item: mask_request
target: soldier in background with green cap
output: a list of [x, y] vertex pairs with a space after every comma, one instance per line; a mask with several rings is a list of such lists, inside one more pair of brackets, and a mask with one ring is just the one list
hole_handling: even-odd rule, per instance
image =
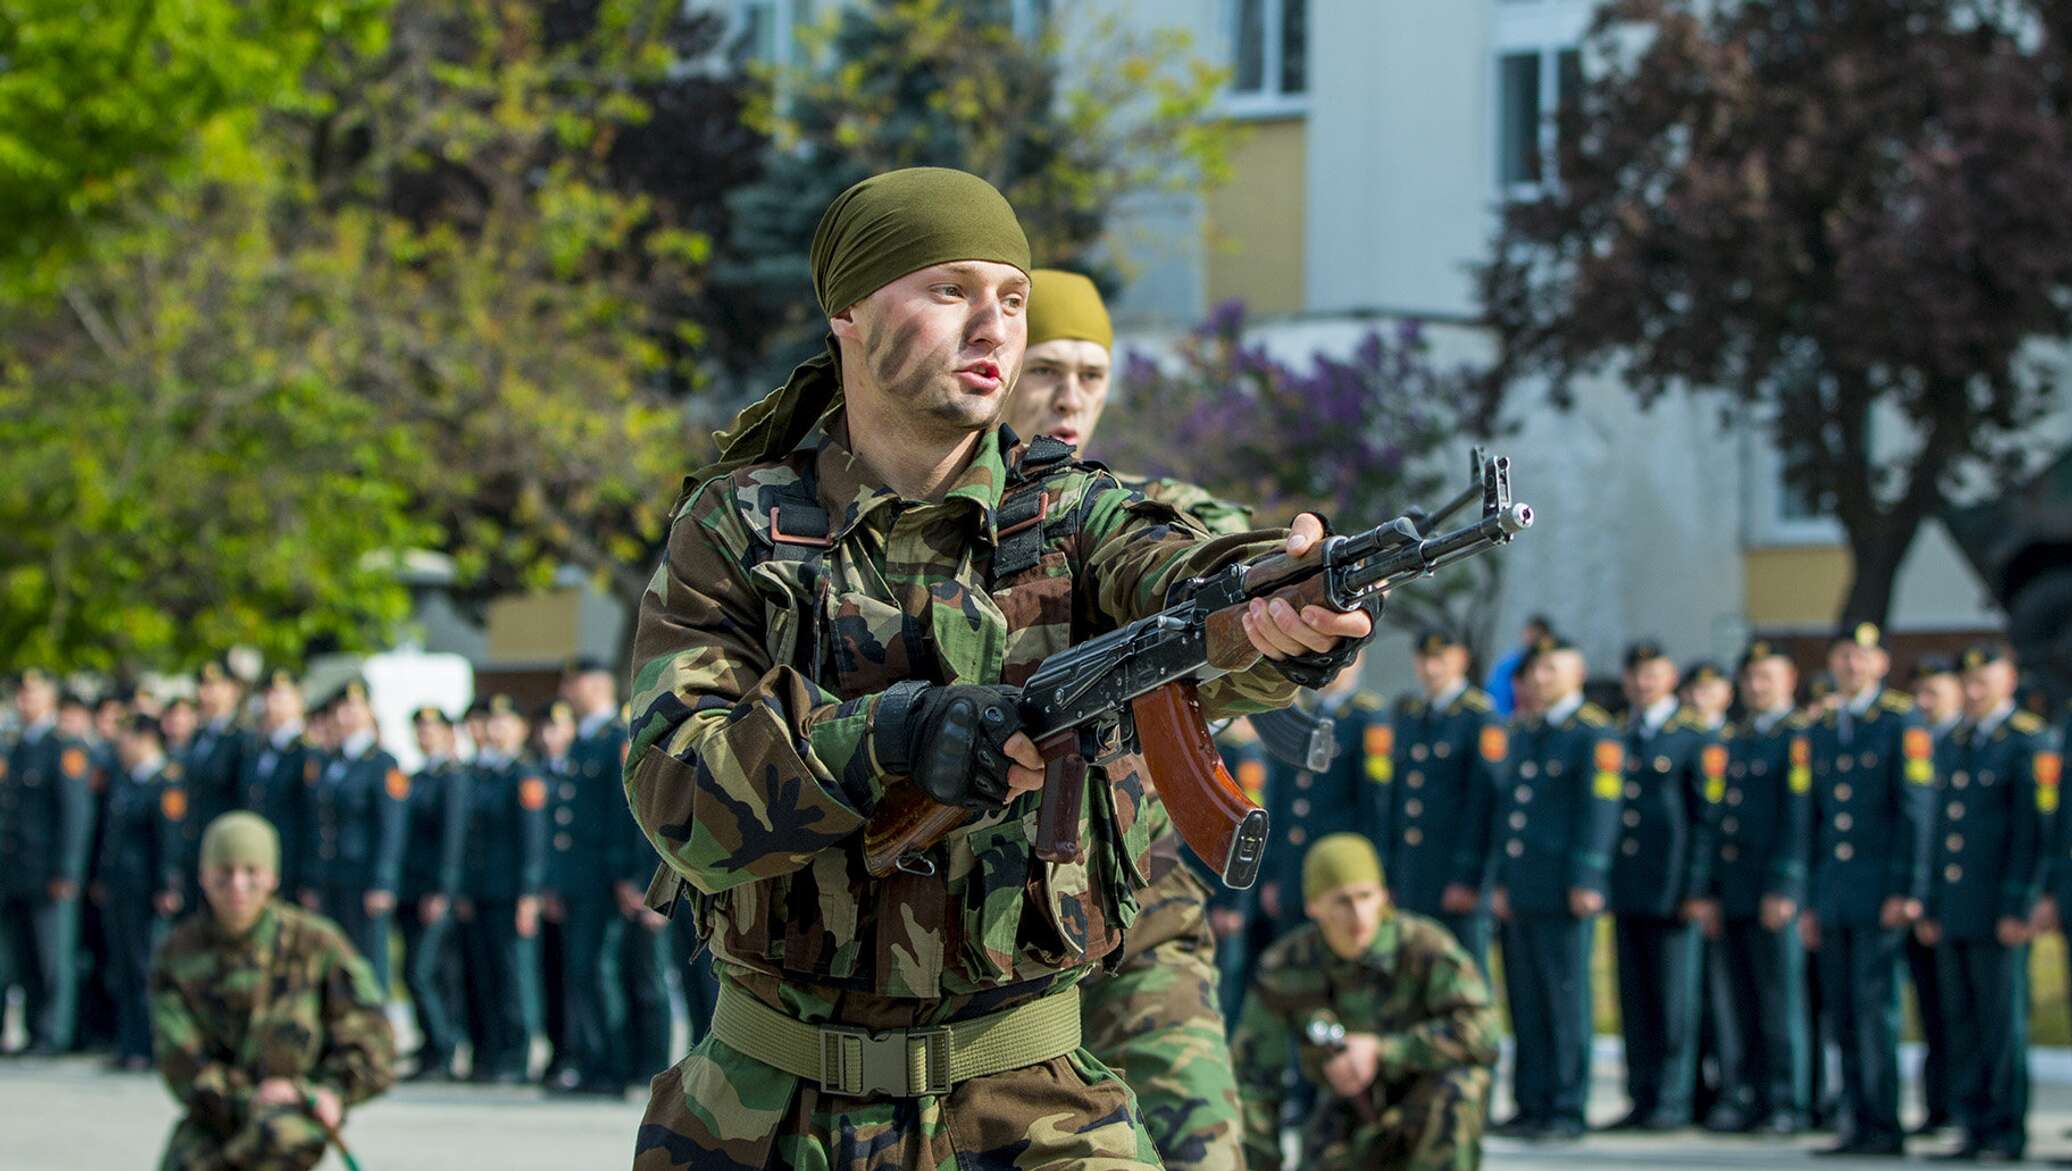
[[[1147, 888], [1139, 897], [1141, 914], [1127, 936], [1121, 965], [1086, 982], [1081, 1021], [1088, 1049], [1130, 1084], [1162, 1161], [1171, 1171], [1235, 1171], [1243, 1166], [1238, 1102], [1218, 990], [1217, 939], [1209, 921], [1210, 885], [1183, 857], [1181, 843], [1154, 788], [1145, 809], [1153, 825]], [[1052, 437], [1083, 449], [1092, 441], [1113, 383], [1113, 330], [1106, 307], [1091, 279], [1056, 269], [1037, 269], [1031, 276], [1027, 356], [1001, 419], [1019, 435]], [[1248, 512], [1184, 481], [1118, 476], [1124, 484], [1187, 515], [1213, 534], [1242, 532], [1250, 528]], [[1245, 770], [1240, 735], [1227, 733], [1218, 744], [1234, 777]]]
[[1303, 1130], [1301, 1167], [1324, 1171], [1465, 1171], [1478, 1167], [1486, 1103], [1498, 1050], [1499, 1022], [1488, 987], [1473, 959], [1446, 928], [1426, 917], [1394, 908], [1384, 886], [1382, 866], [1371, 842], [1361, 834], [1337, 833], [1319, 840], [1305, 856], [1302, 887], [1309, 924], [1278, 941], [1262, 958], [1232, 1042], [1244, 1098], [1246, 1160], [1251, 1171], [1278, 1171], [1282, 1164], [1283, 1073], [1291, 1057], [1320, 1092]]
[[300, 1171], [316, 1166], [352, 1108], [391, 1086], [394, 1039], [371, 971], [333, 922], [276, 900], [280, 844], [273, 827], [252, 813], [234, 812], [216, 819], [202, 836], [199, 882], [208, 906], [173, 929], [155, 958], [151, 979], [152, 1031], [160, 1073], [185, 1113], [168, 1140], [160, 1171]]
[[[1213, 541], [1176, 511], [1128, 491], [1048, 437], [1016, 443], [997, 425], [1003, 399], [1022, 363], [1029, 268], [1026, 241], [1005, 199], [975, 175], [925, 168], [877, 175], [837, 197], [815, 235], [815, 289], [833, 334], [829, 347], [722, 436], [722, 462], [691, 476], [637, 627], [627, 797], [671, 875], [653, 888], [699, 919], [722, 983], [711, 1035], [653, 1085], [635, 1167], [938, 1166], [952, 1161], [1036, 1165], [1157, 1166], [1129, 1089], [1081, 1047], [1077, 983], [1121, 948], [1149, 862], [1144, 780], [1130, 758], [1092, 766], [1086, 792], [1083, 864], [1045, 864], [1031, 850], [1042, 759], [1016, 727], [1016, 687], [1042, 659], [1104, 629], [1155, 612], [1178, 581], [1270, 550], [1305, 554], [1323, 534], [1314, 516], [1250, 541]], [[1217, 716], [1286, 705], [1299, 681], [1324, 681], [1372, 629], [1367, 616], [1256, 607], [1242, 627], [1264, 661], [1203, 688], [1205, 709]], [[971, 809], [976, 818], [887, 879], [864, 874], [861, 832], [887, 789], [910, 783], [919, 764], [934, 798]]]

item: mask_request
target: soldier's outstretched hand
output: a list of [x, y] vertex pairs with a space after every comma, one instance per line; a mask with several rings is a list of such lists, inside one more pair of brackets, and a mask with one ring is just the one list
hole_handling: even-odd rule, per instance
[[[1364, 609], [1345, 614], [1320, 606], [1306, 606], [1299, 612], [1281, 600], [1253, 599], [1243, 617], [1243, 627], [1253, 647], [1268, 659], [1276, 660], [1328, 653], [1344, 639], [1365, 639], [1373, 633], [1372, 619]], [[1286, 545], [1288, 555], [1299, 557], [1309, 553], [1324, 537], [1323, 523], [1315, 514], [1303, 513], [1294, 520]]]

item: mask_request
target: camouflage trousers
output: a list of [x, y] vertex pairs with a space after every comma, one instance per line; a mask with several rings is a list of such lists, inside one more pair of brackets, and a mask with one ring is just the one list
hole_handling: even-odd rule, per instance
[[1159, 1167], [1127, 1086], [1084, 1050], [1024, 1069], [968, 1080], [941, 1097], [898, 1098], [834, 1096], [811, 1084], [753, 1062], [708, 1033], [685, 1060], [653, 1080], [650, 1103], [636, 1138], [634, 1171], [756, 1171], [768, 1167], [817, 1171], [1040, 1171], [1132, 1171]]
[[1491, 1080], [1489, 1069], [1469, 1067], [1433, 1074], [1390, 1087], [1375, 1122], [1361, 1123], [1350, 1104], [1337, 1098], [1320, 1102], [1304, 1135], [1302, 1167], [1307, 1171], [1475, 1171], [1481, 1164], [1481, 1141]]
[[275, 1107], [256, 1110], [248, 1121], [227, 1139], [192, 1119], [183, 1120], [174, 1130], [160, 1164], [160, 1171], [305, 1171], [318, 1165], [325, 1152], [326, 1136], [319, 1124], [299, 1107]]
[[1144, 1123], [1166, 1167], [1179, 1171], [1242, 1171], [1244, 1164], [1238, 1095], [1219, 1002], [1215, 940], [1206, 918], [1208, 888], [1179, 858], [1177, 836], [1168, 832], [1153, 843], [1150, 885], [1140, 893], [1140, 913], [1126, 935], [1124, 959], [1118, 969], [1083, 983], [1082, 1022], [1085, 1046], [1122, 1077], [1137, 1096]]

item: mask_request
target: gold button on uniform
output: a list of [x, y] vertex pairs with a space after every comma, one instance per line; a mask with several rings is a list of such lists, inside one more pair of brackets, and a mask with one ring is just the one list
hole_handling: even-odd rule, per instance
[[1845, 812], [1836, 815], [1834, 823], [1837, 830], [1846, 832], [1853, 828], [1853, 816]]
[[1302, 827], [1295, 827], [1290, 829], [1288, 836], [1290, 844], [1300, 846], [1306, 844], [1308, 835]]
[[1853, 847], [1850, 843], [1844, 842], [1836, 845], [1834, 852], [1835, 859], [1846, 862], [1853, 858], [1854, 852]]
[[1522, 857], [1525, 851], [1524, 842], [1514, 839], [1507, 843], [1506, 848], [1506, 852], [1509, 857], [1514, 858]]
[[1957, 771], [1952, 773], [1950, 780], [1951, 787], [1955, 789], [1962, 789], [1968, 786], [1969, 780], [1967, 772], [1963, 771]]
[[1298, 816], [1304, 816], [1308, 814], [1311, 808], [1310, 803], [1307, 799], [1298, 797], [1291, 802], [1291, 811]]
[[1861, 755], [1860, 760], [1861, 766], [1866, 769], [1870, 769], [1875, 767], [1879, 758], [1874, 752], [1866, 752]]
[[1946, 849], [1952, 852], [1962, 851], [1964, 840], [1960, 834], [1951, 834], [1946, 838], [1945, 845]]
[[1661, 756], [1657, 756], [1654, 760], [1654, 768], [1657, 773], [1666, 773], [1670, 771], [1672, 764], [1669, 758], [1665, 755]]
[[1833, 793], [1836, 800], [1845, 802], [1851, 799], [1853, 792], [1851, 786], [1846, 783], [1842, 783], [1835, 786]]
[[1561, 775], [1563, 771], [1563, 766], [1561, 762], [1557, 760], [1548, 762], [1545, 767], [1547, 775], [1551, 777], [1557, 777]]
[[1853, 759], [1847, 756], [1841, 756], [1835, 763], [1835, 767], [1837, 771], [1846, 773], [1852, 770], [1854, 766]]
[[1532, 791], [1529, 787], [1520, 785], [1516, 787], [1514, 791], [1514, 797], [1517, 802], [1522, 804], [1530, 802], [1532, 795]]
[[1421, 830], [1414, 826], [1404, 831], [1403, 839], [1406, 844], [1416, 846], [1421, 843], [1423, 836]]
[[1424, 774], [1419, 770], [1410, 770], [1406, 776], [1406, 783], [1412, 788], [1421, 788], [1425, 779]]
[[1508, 823], [1512, 829], [1523, 829], [1527, 823], [1527, 816], [1521, 811], [1514, 811], [1509, 816]]
[[1635, 799], [1639, 798], [1641, 791], [1638, 784], [1628, 783], [1624, 788], [1624, 796], [1628, 799]]
[[1965, 808], [1962, 803], [1952, 801], [1948, 806], [1946, 810], [1946, 816], [1952, 821], [1961, 820], [1965, 812]]
[[1739, 856], [1739, 850], [1737, 845], [1730, 843], [1722, 847], [1721, 856], [1723, 860], [1730, 862], [1736, 861]]
[[1449, 757], [1451, 752], [1451, 745], [1444, 741], [1433, 744], [1432, 751], [1435, 758], [1444, 760]]
[[1730, 834], [1738, 831], [1739, 828], [1738, 819], [1731, 817], [1723, 819], [1722, 826], [1723, 831]]
[[1405, 801], [1405, 812], [1407, 816], [1414, 817], [1421, 815], [1423, 807], [1420, 800], [1413, 798]]
[[1955, 883], [1961, 879], [1963, 872], [1961, 866], [1952, 863], [1945, 868], [1943, 875], [1946, 882]]
[[554, 847], [560, 851], [566, 851], [572, 846], [572, 839], [570, 834], [564, 832], [555, 834], [553, 841]]
[[1527, 760], [1522, 762], [1517, 766], [1520, 777], [1530, 780], [1537, 775], [1538, 767], [1534, 761]]
[[1752, 775], [1760, 777], [1766, 775], [1768, 770], [1767, 762], [1761, 761], [1756, 761], [1749, 766], [1749, 770]]
[[1428, 758], [1429, 750], [1425, 745], [1420, 743], [1412, 746], [1410, 750], [1410, 756], [1412, 760], [1421, 762]]
[[1725, 795], [1725, 801], [1730, 806], [1738, 806], [1742, 804], [1743, 800], [1743, 795], [1741, 790], [1737, 789], [1729, 789]]
[[1628, 839], [1622, 843], [1621, 851], [1624, 856], [1636, 856], [1639, 851], [1639, 844], [1636, 840]]
[[1623, 824], [1629, 827], [1638, 827], [1641, 820], [1640, 812], [1636, 810], [1628, 809], [1622, 815]]

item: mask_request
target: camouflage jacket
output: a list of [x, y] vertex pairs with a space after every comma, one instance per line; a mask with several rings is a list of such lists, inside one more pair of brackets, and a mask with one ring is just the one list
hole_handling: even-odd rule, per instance
[[[1169, 588], [1187, 577], [1274, 549], [1282, 537], [1270, 531], [1211, 540], [1172, 509], [1123, 488], [1105, 471], [1068, 462], [1046, 468], [1042, 555], [1033, 570], [992, 581], [992, 558], [1007, 529], [995, 515], [1025, 450], [1006, 430], [987, 434], [961, 477], [939, 502], [905, 501], [873, 479], [842, 441], [838, 415], [785, 458], [690, 486], [639, 614], [626, 790], [639, 823], [670, 869], [682, 878], [722, 971], [768, 998], [809, 1019], [828, 1016], [836, 992], [906, 999], [905, 1013], [952, 1020], [982, 991], [989, 1007], [1071, 982], [1117, 948], [1142, 884], [1149, 839], [1140, 761], [1127, 755], [1101, 769], [1107, 783], [1089, 784], [1082, 822], [1090, 845], [1084, 864], [1042, 864], [1031, 855], [1038, 801], [1032, 794], [953, 833], [933, 850], [936, 874], [873, 880], [861, 868], [861, 831], [888, 781], [871, 762], [865, 738], [880, 692], [901, 679], [1021, 683], [1047, 655], [1163, 607]], [[1264, 663], [1204, 687], [1203, 703], [1215, 715], [1288, 704], [1295, 688]], [[825, 537], [798, 539], [780, 518], [784, 499], [797, 501], [808, 483], [828, 521]], [[802, 561], [778, 543], [818, 546]], [[871, 1011], [852, 994], [844, 1015]]]
[[[1244, 1114], [1246, 1159], [1251, 1171], [1277, 1171], [1283, 1164], [1279, 1122], [1285, 1096], [1282, 1075], [1292, 1054], [1310, 1082], [1324, 1087], [1322, 1068], [1332, 1053], [1307, 1041], [1306, 1030], [1319, 1016], [1340, 1024], [1348, 1034], [1372, 1034], [1380, 1037], [1380, 1070], [1371, 1091], [1381, 1104], [1421, 1075], [1495, 1064], [1500, 1030], [1490, 991], [1471, 957], [1442, 925], [1416, 914], [1395, 910], [1385, 918], [1366, 954], [1346, 960], [1331, 951], [1314, 922], [1297, 929], [1263, 953], [1233, 1037], [1232, 1051]], [[1351, 1109], [1326, 1091], [1319, 1099], [1319, 1111]]]
[[276, 1077], [298, 1080], [305, 1091], [326, 1087], [349, 1107], [383, 1092], [391, 1084], [395, 1042], [370, 970], [331, 921], [276, 900], [242, 938], [227, 937], [206, 909], [185, 919], [170, 933], [155, 956], [151, 980], [151, 1013], [155, 1058], [171, 1092], [194, 1121], [224, 1136], [232, 1134], [248, 1120], [250, 1099], [262, 1081]]

